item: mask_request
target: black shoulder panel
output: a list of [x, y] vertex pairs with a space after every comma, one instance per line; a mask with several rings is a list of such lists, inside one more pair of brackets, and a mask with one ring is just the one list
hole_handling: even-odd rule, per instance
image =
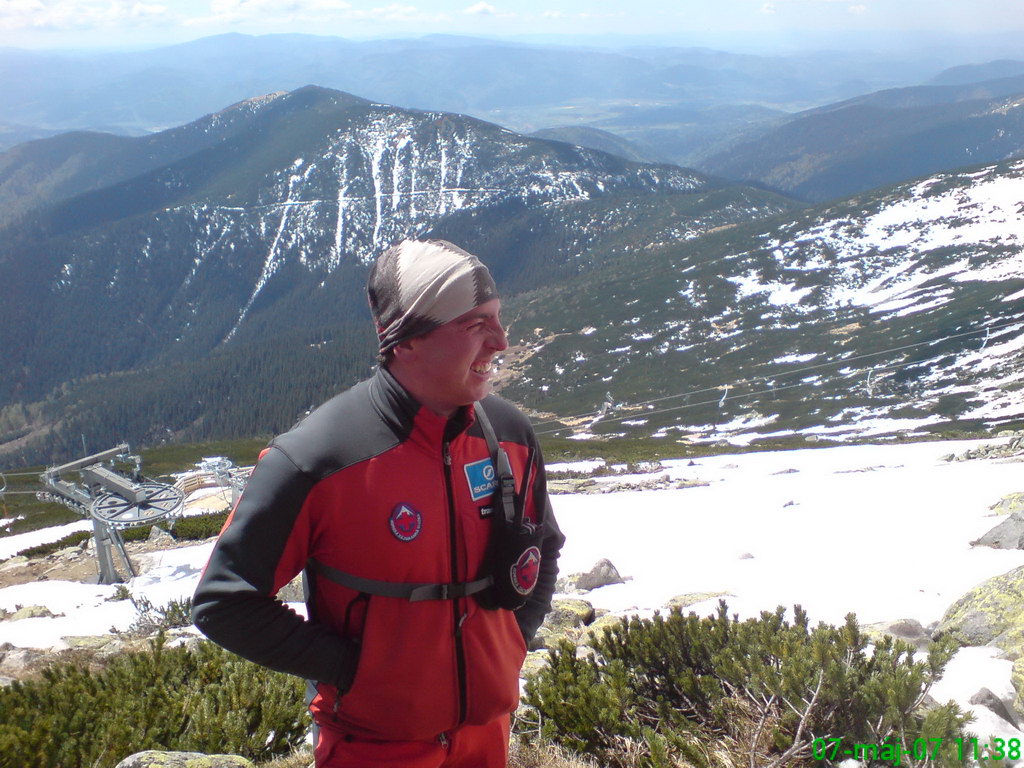
[[272, 441], [272, 445], [289, 457], [299, 470], [318, 481], [337, 471], [381, 454], [401, 443], [408, 436], [412, 422], [401, 413], [388, 412], [386, 401], [372, 391], [379, 386], [379, 377], [363, 382], [336, 396], [312, 412], [290, 431], [279, 436]]

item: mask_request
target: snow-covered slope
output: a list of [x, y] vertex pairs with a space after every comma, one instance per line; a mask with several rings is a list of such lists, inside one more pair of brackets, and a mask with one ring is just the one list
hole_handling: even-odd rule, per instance
[[[723, 455], [695, 460], [666, 462], [665, 472], [675, 479], [703, 480], [708, 485], [678, 490], [555, 496], [552, 502], [567, 540], [560, 563], [563, 574], [589, 570], [599, 558], [609, 558], [630, 581], [597, 589], [584, 596], [596, 606], [624, 615], [648, 615], [679, 594], [720, 592], [732, 610], [745, 617], [782, 606], [803, 605], [812, 620], [839, 624], [852, 611], [862, 624], [912, 618], [927, 626], [940, 619], [946, 608], [978, 582], [1024, 564], [1024, 551], [971, 547], [969, 543], [1002, 521], [988, 509], [1003, 496], [1022, 489], [1020, 462], [987, 460], [946, 463], [941, 457], [977, 444], [942, 442]], [[0, 621], [0, 641], [23, 647], [63, 647], [62, 636], [107, 633], [112, 626], [124, 631], [136, 617], [130, 601], [108, 601], [116, 588], [57, 582], [40, 582], [0, 590], [0, 609], [42, 604], [61, 617]], [[981, 736], [1024, 737], [983, 708], [967, 702], [982, 686], [1011, 699], [1010, 662], [996, 658], [991, 648], [961, 650], [934, 695], [941, 700], [953, 698], [980, 716], [974, 728]], [[192, 594], [211, 545], [161, 552], [148, 570], [127, 585], [132, 594], [158, 606]], [[688, 608], [702, 616], [714, 612], [718, 596]]]
[[539, 300], [521, 310], [521, 326], [539, 331], [519, 338], [529, 355], [507, 393], [544, 411], [567, 417], [614, 402], [618, 411], [592, 425], [594, 429], [641, 434], [680, 434], [700, 439], [752, 433], [846, 435], [948, 425], [996, 424], [1024, 417], [1024, 355], [1024, 161], [941, 175], [811, 210], [790, 221], [748, 225], [663, 249], [616, 271], [598, 271], [568, 312]]

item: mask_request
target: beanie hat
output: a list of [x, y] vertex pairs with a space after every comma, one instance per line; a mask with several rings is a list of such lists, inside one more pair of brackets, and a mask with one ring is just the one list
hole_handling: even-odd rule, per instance
[[369, 275], [367, 292], [382, 355], [401, 342], [425, 334], [498, 296], [496, 286], [487, 268], [477, 257], [448, 242], [441, 240], [416, 241], [407, 239], [389, 249], [378, 258]]

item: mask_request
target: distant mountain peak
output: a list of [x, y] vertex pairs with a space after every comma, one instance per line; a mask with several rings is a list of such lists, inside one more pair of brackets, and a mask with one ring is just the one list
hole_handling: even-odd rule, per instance
[[283, 96], [287, 95], [289, 91], [277, 91], [240, 101], [212, 114], [212, 117], [221, 117], [238, 110], [245, 109], [260, 108]]

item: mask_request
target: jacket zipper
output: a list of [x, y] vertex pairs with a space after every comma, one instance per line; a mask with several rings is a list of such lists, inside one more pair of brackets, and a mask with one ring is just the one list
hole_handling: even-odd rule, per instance
[[[465, 721], [467, 713], [466, 669], [464, 648], [462, 638], [462, 623], [465, 618], [462, 614], [462, 601], [456, 598], [452, 600], [453, 630], [455, 644], [458, 684], [458, 724], [460, 725]], [[449, 441], [445, 441], [442, 446], [445, 469], [445, 482], [449, 513], [451, 583], [459, 583], [458, 562], [456, 505], [454, 501], [452, 477], [452, 460]]]

